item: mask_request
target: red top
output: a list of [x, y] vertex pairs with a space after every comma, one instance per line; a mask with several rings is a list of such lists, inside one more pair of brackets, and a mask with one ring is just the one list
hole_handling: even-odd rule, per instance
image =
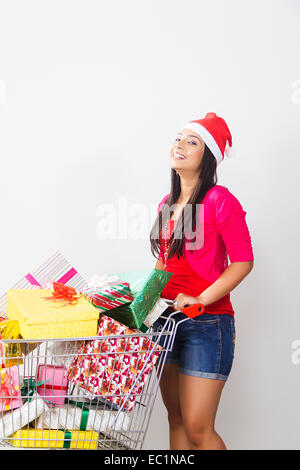
[[[200, 295], [205, 290], [214, 283], [203, 279], [192, 269], [185, 256], [185, 249], [183, 246], [183, 256], [178, 259], [177, 255], [174, 256], [166, 261], [166, 271], [173, 273], [171, 278], [161, 293], [161, 297], [167, 299], [174, 300], [179, 293], [181, 293], [195, 297]], [[230, 299], [230, 294], [227, 295], [215, 302], [205, 307], [205, 313], [216, 314], [229, 314], [234, 317], [234, 311]], [[168, 238], [173, 231], [176, 220], [171, 220], [170, 219], [168, 229]], [[164, 241], [161, 237], [161, 243], [164, 248]]]
[[[216, 185], [207, 191], [202, 203], [196, 206], [197, 213], [194, 242], [190, 243], [186, 238], [184, 241], [186, 258], [191, 267], [201, 278], [213, 283], [218, 279], [228, 266], [228, 257], [231, 263], [236, 262], [253, 261], [254, 257], [249, 230], [245, 219], [246, 213], [239, 201], [226, 187], [220, 185]], [[160, 203], [158, 207], [158, 213], [161, 211], [169, 196], [167, 194]]]

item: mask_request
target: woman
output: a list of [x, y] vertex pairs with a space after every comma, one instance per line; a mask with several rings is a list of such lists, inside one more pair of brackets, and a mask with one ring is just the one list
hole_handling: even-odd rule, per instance
[[[160, 296], [176, 301], [174, 309], [179, 310], [185, 306], [201, 303], [205, 308], [204, 314], [181, 323], [178, 327], [172, 351], [168, 353], [160, 384], [161, 394], [168, 413], [170, 437], [170, 450], [226, 449], [224, 442], [215, 430], [215, 418], [222, 390], [231, 370], [234, 353], [235, 330], [234, 313], [230, 299], [230, 292], [252, 271], [254, 258], [249, 231], [245, 219], [246, 214], [238, 200], [226, 187], [217, 184], [216, 168], [228, 153], [232, 144], [232, 138], [225, 121], [214, 113], [209, 113], [202, 119], [188, 122], [177, 135], [170, 150], [171, 172], [171, 192], [165, 196], [159, 205], [157, 218], [151, 231], [151, 250], [155, 257], [159, 255], [155, 268], [174, 273]], [[187, 317], [183, 313], [175, 314], [176, 321]], [[164, 321], [161, 317], [154, 325], [159, 327]], [[163, 315], [172, 313], [171, 307]]]

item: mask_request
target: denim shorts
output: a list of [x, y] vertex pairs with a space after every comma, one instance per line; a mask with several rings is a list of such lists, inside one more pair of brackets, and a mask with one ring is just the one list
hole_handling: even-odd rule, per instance
[[[166, 353], [166, 364], [178, 364], [179, 372], [188, 375], [199, 377], [226, 381], [231, 370], [234, 356], [235, 340], [235, 318], [228, 314], [218, 314], [214, 315], [205, 313], [193, 319], [189, 319], [178, 325], [172, 350]], [[165, 320], [161, 317], [157, 319], [153, 326], [157, 329], [164, 324]], [[188, 318], [183, 313], [179, 313], [173, 316], [176, 322]], [[167, 316], [172, 312], [168, 310], [161, 315]], [[163, 345], [164, 337], [159, 341]]]

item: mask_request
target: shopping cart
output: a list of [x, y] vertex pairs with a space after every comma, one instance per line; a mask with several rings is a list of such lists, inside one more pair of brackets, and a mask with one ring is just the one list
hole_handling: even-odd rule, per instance
[[[0, 382], [0, 447], [12, 447], [51, 449], [95, 449], [129, 450], [142, 448], [148, 427], [167, 353], [172, 349], [175, 336], [179, 324], [204, 312], [204, 305], [196, 304], [162, 316], [165, 320], [163, 326], [153, 327], [146, 333], [57, 339], [20, 340], [0, 340], [0, 364], [5, 363], [5, 368], [0, 369], [2, 375]], [[91, 352], [85, 352], [84, 346], [95, 340], [98, 348], [92, 354], [94, 362], [90, 361], [88, 369], [76, 371], [86, 377], [97, 377], [99, 361], [106, 361], [110, 368], [110, 377], [116, 379], [120, 376], [120, 362], [126, 358], [132, 363], [133, 355], [137, 367], [128, 367], [122, 377], [122, 383], [126, 384], [116, 391], [106, 379], [101, 379], [105, 385], [100, 394], [84, 389], [71, 381], [67, 381], [65, 371], [70, 368], [80, 353], [80, 359], [91, 358]], [[126, 346], [135, 339], [147, 338], [148, 347], [132, 351]], [[116, 341], [123, 346], [113, 352], [104, 350], [109, 341]], [[186, 317], [176, 321], [177, 313], [185, 313]], [[15, 355], [3, 355], [9, 349], [15, 351]], [[169, 307], [173, 306], [173, 301], [165, 299]], [[157, 356], [156, 361], [152, 359]]]

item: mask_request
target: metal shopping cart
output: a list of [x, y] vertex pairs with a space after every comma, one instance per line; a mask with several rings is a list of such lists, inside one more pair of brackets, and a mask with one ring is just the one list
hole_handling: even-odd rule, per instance
[[[0, 447], [12, 447], [50, 449], [95, 449], [129, 450], [142, 448], [151, 415], [167, 353], [172, 349], [175, 336], [179, 324], [204, 312], [203, 305], [197, 304], [161, 317], [166, 320], [162, 327], [153, 327], [146, 333], [74, 338], [35, 340], [0, 340], [0, 364], [6, 366], [1, 368], [0, 393]], [[79, 379], [92, 381], [97, 385], [97, 389], [83, 388], [81, 384], [71, 379], [74, 371]], [[187, 317], [176, 321], [177, 313], [185, 313]], [[132, 343], [141, 344], [141, 348], [131, 349]], [[165, 299], [171, 308], [174, 302]], [[112, 386], [120, 382], [120, 387]], [[72, 374], [65, 374], [68, 369]], [[110, 375], [105, 375], [108, 369]]]

